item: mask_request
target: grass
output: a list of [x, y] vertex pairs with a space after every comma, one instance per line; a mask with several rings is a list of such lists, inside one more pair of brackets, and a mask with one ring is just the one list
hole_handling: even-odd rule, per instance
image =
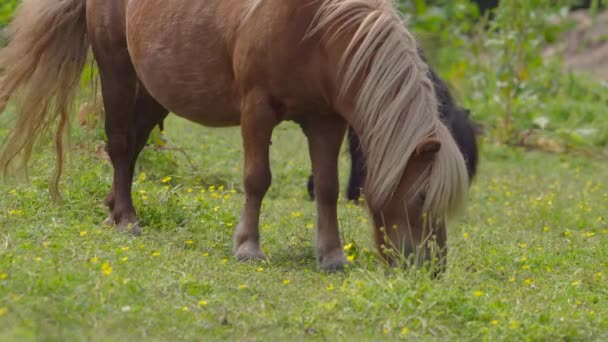
[[[49, 203], [47, 186], [54, 155], [50, 147], [37, 154], [28, 183], [14, 178], [0, 185], [0, 341], [52, 340], [337, 340], [549, 340], [608, 340], [608, 267], [608, 179], [607, 162], [538, 153], [484, 144], [480, 173], [473, 186], [466, 217], [449, 228], [449, 269], [442, 279], [433, 280], [423, 271], [387, 269], [374, 255], [367, 213], [363, 208], [340, 201], [339, 214], [345, 246], [355, 264], [342, 273], [328, 274], [319, 271], [314, 255], [313, 240], [314, 204], [307, 199], [305, 181], [310, 169], [304, 139], [294, 124], [284, 124], [276, 130], [272, 147], [273, 185], [265, 201], [261, 221], [263, 246], [270, 261], [241, 263], [233, 259], [231, 238], [243, 201], [241, 178], [242, 150], [239, 129], [206, 129], [172, 117], [166, 127], [170, 145], [185, 150], [194, 166], [179, 151], [146, 149], [140, 159], [133, 194], [145, 234], [141, 237], [130, 237], [99, 226], [106, 213], [101, 203], [111, 182], [111, 167], [92, 153], [103, 137], [101, 131], [76, 130], [71, 159], [62, 183], [64, 199], [60, 206]], [[341, 158], [341, 180], [346, 180], [348, 156], [345, 152]]]

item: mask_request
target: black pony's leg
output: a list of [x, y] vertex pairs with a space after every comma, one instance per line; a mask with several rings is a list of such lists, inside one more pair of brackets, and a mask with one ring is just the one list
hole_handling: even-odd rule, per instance
[[358, 201], [361, 196], [361, 191], [366, 176], [365, 163], [365, 159], [360, 144], [359, 139], [353, 129], [350, 126], [348, 130], [349, 150], [351, 157], [351, 172], [348, 184], [347, 193], [347, 198], [352, 201]]
[[314, 176], [311, 174], [308, 179], [307, 185], [307, 189], [310, 199], [313, 200], [315, 199], [314, 188]]

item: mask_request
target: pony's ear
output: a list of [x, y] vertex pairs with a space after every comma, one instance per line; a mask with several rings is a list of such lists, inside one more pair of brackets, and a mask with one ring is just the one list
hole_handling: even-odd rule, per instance
[[415, 150], [414, 155], [417, 158], [433, 157], [441, 148], [441, 143], [438, 139], [431, 137], [427, 137], [429, 138], [425, 138], [418, 143]]

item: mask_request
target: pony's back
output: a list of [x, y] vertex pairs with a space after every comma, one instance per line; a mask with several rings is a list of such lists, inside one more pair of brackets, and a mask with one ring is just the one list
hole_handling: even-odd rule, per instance
[[469, 111], [457, 105], [457, 104], [449, 90], [448, 86], [439, 76], [432, 67], [429, 70], [430, 77], [434, 85], [440, 108], [439, 112], [442, 120], [449, 127], [456, 142], [465, 160], [469, 180], [472, 180], [476, 174], [478, 161], [478, 149], [476, 139], [475, 131], [469, 115]]

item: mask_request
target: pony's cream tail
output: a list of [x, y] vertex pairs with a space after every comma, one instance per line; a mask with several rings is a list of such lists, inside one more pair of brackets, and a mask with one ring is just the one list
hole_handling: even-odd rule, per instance
[[52, 198], [58, 198], [58, 184], [62, 169], [64, 152], [63, 138], [70, 121], [70, 109], [81, 74], [87, 59], [89, 43], [86, 30], [86, 0], [24, 0], [18, 8], [16, 15], [9, 27], [9, 45], [0, 52], [0, 113], [4, 112], [8, 102], [12, 97], [16, 105], [16, 124], [4, 141], [0, 157], [0, 167], [6, 176], [9, 167], [18, 156], [22, 156], [21, 161], [25, 167], [35, 143], [57, 121], [55, 136], [57, 160], [55, 174], [49, 187]]

